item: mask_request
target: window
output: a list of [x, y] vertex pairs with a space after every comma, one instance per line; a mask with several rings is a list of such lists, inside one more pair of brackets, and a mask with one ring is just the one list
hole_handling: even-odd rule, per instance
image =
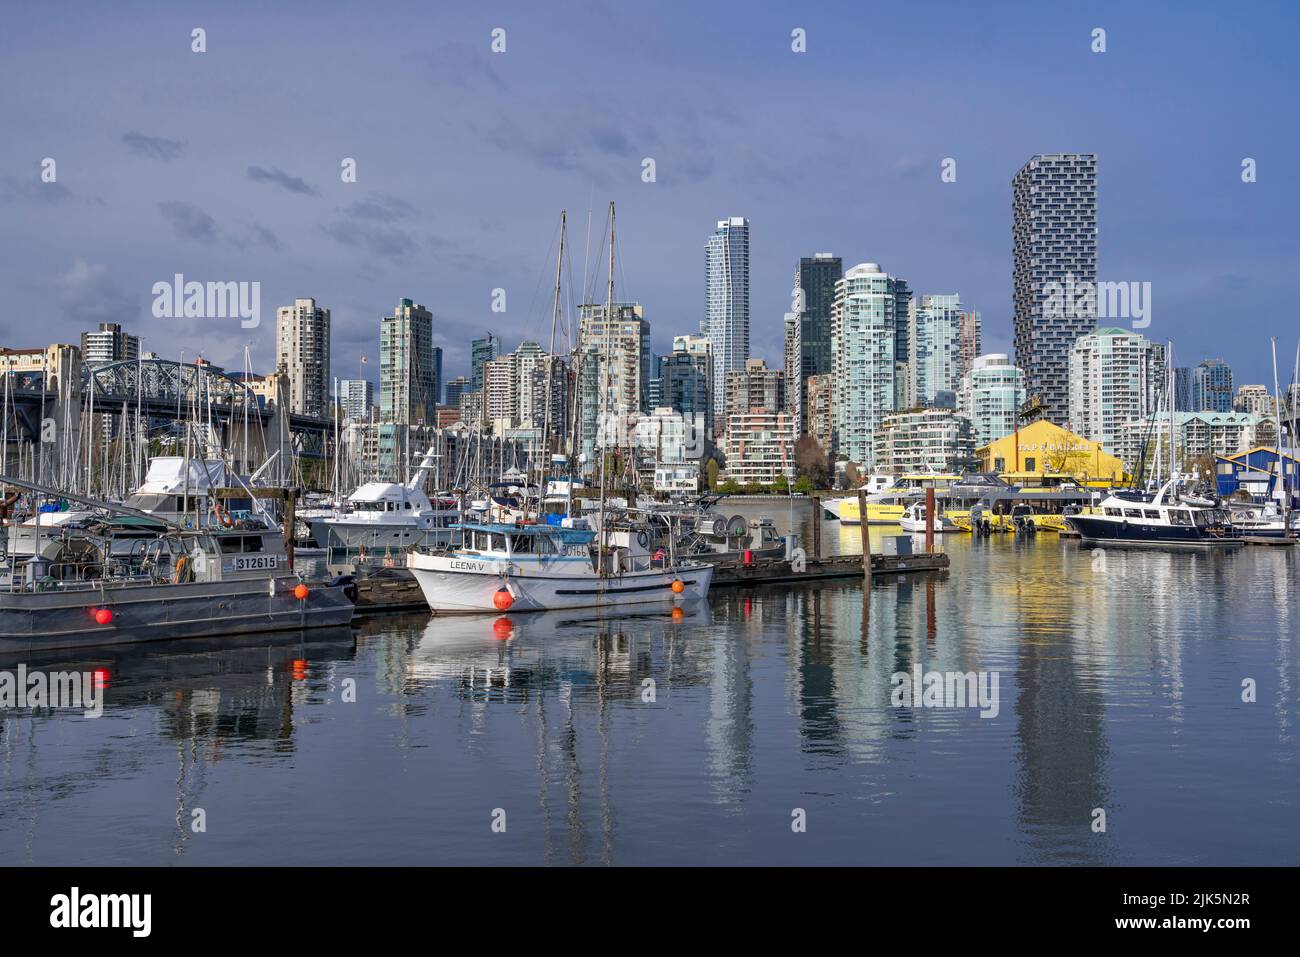
[[1191, 526], [1192, 522], [1191, 515], [1188, 510], [1180, 509], [1171, 509], [1169, 512], [1170, 523], [1174, 525]]
[[1118, 517], [1122, 516], [1122, 510], [1118, 508], [1110, 507], [1105, 508], [1105, 514], [1108, 516]]
[[1160, 511], [1157, 509], [1144, 509], [1144, 517], [1151, 519], [1160, 519]]
[[1132, 518], [1141, 517], [1142, 509], [1128, 508], [1123, 509], [1125, 518]]
[[1036, 458], [1030, 457], [1025, 459], [1025, 471], [1030, 472], [1036, 471]]

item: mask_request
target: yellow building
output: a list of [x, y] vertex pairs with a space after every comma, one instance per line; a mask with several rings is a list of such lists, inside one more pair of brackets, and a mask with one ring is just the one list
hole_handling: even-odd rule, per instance
[[976, 453], [982, 472], [997, 472], [1003, 479], [1014, 484], [1029, 485], [1052, 485], [1066, 481], [1103, 486], [1121, 483], [1126, 479], [1121, 460], [1104, 452], [1101, 443], [1091, 441], [1043, 419], [1039, 419], [1006, 436], [978, 449]]

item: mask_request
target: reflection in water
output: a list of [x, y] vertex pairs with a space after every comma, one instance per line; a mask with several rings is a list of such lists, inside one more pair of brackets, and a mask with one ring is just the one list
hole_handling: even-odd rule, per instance
[[[28, 667], [102, 669], [110, 681], [104, 718], [89, 721], [74, 713], [11, 711], [0, 714], [0, 855], [26, 863], [842, 863], [1298, 863], [1300, 843], [1293, 830], [1297, 668], [1291, 608], [1297, 558], [1284, 549], [1249, 549], [1232, 556], [1082, 550], [1073, 542], [946, 536], [950, 572], [875, 582], [868, 592], [855, 580], [799, 587], [718, 590], [708, 603], [619, 617], [577, 612], [485, 617], [384, 616], [336, 634], [122, 650], [77, 660], [25, 661]], [[922, 671], [994, 673], [999, 678], [1000, 712], [891, 704], [891, 677]], [[828, 551], [857, 546], [859, 532], [826, 527]], [[797, 806], [808, 814], [808, 833], [791, 836], [790, 813]], [[1092, 832], [1093, 808], [1107, 810], [1107, 832]], [[1240, 700], [1246, 678], [1258, 684], [1258, 703]], [[504, 834], [489, 827], [497, 809], [509, 820]], [[200, 808], [208, 815], [205, 834], [190, 827]], [[807, 540], [807, 508], [795, 520]]]

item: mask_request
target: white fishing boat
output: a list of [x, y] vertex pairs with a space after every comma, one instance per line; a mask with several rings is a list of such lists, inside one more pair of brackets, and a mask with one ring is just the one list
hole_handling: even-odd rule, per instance
[[435, 463], [435, 448], [431, 448], [406, 482], [371, 482], [361, 485], [348, 499], [348, 508], [343, 511], [311, 518], [307, 522], [313, 544], [322, 548], [374, 549], [403, 548], [418, 545], [438, 547], [451, 541], [451, 527], [461, 519], [458, 500], [448, 497], [429, 498], [423, 490], [426, 475]]
[[442, 552], [417, 549], [407, 554], [407, 563], [432, 611], [439, 613], [484, 613], [620, 606], [653, 603], [670, 604], [706, 598], [714, 568], [706, 562], [675, 560], [648, 552], [649, 536], [634, 529], [611, 529], [604, 534], [604, 552], [594, 547], [596, 532], [570, 519], [568, 527], [543, 524], [456, 525], [458, 540], [451, 549]]

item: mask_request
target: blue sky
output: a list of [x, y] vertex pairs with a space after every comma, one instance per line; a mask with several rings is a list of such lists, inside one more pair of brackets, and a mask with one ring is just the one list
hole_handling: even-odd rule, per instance
[[[469, 338], [493, 328], [511, 349], [524, 337], [546, 342], [558, 211], [569, 210], [573, 298], [580, 297], [589, 208], [595, 247], [609, 198], [619, 204], [619, 296], [643, 302], [657, 349], [698, 326], [703, 311], [704, 241], [720, 217], [750, 218], [752, 352], [777, 362], [797, 257], [830, 250], [850, 264], [874, 260], [921, 292], [956, 292], [984, 317], [986, 351], [1011, 351], [1011, 176], [1034, 152], [1097, 152], [1101, 279], [1152, 282], [1152, 339], [1173, 339], [1179, 365], [1222, 354], [1242, 381], [1270, 382], [1268, 336], [1277, 335], [1285, 380], [1299, 333], [1291, 284], [1300, 266], [1296, 40], [1300, 9], [1296, 4], [788, 3], [536, 4], [126, 3], [12, 7], [0, 38], [0, 221], [6, 253], [0, 261], [0, 344], [17, 348], [71, 340], [98, 321], [120, 321], [165, 356], [202, 354], [237, 369], [247, 342], [260, 372], [272, 364], [274, 306], [311, 295], [334, 311], [334, 374], [351, 377], [363, 352], [377, 376], [378, 319], [405, 295], [431, 308], [448, 377], [467, 370]], [[196, 280], [261, 282], [263, 324], [244, 331], [236, 320], [166, 320], [151, 316], [151, 286], [179, 272]], [[57, 184], [40, 182], [42, 158], [57, 160]], [[1258, 182], [1241, 183], [1242, 158], [1258, 161]], [[342, 158], [357, 159], [358, 182], [341, 182]], [[1090, 52], [1092, 28], [1107, 30], [1107, 52]], [[191, 52], [192, 28], [207, 30], [207, 53]], [[957, 159], [957, 182], [940, 182], [943, 158]], [[641, 182], [642, 158], [656, 159], [657, 183]], [[807, 30], [807, 53], [790, 51], [793, 28]], [[492, 289], [507, 289], [507, 312], [491, 312]], [[506, 29], [506, 53], [490, 52], [493, 28]]]

